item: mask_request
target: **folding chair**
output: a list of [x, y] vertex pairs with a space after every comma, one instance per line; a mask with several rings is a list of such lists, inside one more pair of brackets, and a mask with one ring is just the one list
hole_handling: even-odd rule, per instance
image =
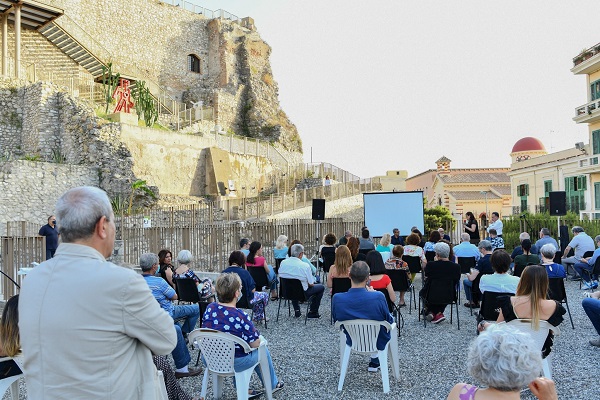
[[323, 273], [323, 282], [327, 281], [327, 274], [329, 273], [330, 267], [334, 264], [335, 260], [335, 247], [323, 247], [321, 250], [321, 256], [323, 260], [321, 264], [322, 269]]
[[307, 304], [307, 310], [305, 316], [305, 326], [307, 322], [308, 311], [312, 302], [314, 298], [314, 294], [308, 298], [307, 298], [300, 280], [296, 279], [284, 278], [280, 278], [280, 283], [281, 289], [277, 315], [277, 322], [279, 318], [280, 308], [283, 300], [288, 300], [288, 316], [292, 315], [291, 314], [291, 301], [306, 302]]
[[4, 378], [0, 379], [0, 396], [3, 397], [10, 388], [10, 400], [18, 400], [19, 398], [20, 387], [19, 386], [19, 378], [24, 377], [24, 375], [20, 368], [20, 367], [12, 357], [4, 357], [0, 359], [0, 363], [10, 365], [5, 372]]
[[[350, 278], [333, 278], [332, 281], [331, 299], [337, 293], [344, 293], [348, 291], [351, 287], [351, 282]], [[333, 302], [331, 301], [331, 324], [333, 324]]]
[[458, 257], [458, 264], [460, 265], [461, 269], [461, 274], [465, 274], [470, 273], [471, 268], [474, 268], [476, 264], [476, 260], [475, 257]]
[[425, 251], [425, 256], [428, 262], [434, 261], [435, 255], [435, 251]]
[[209, 300], [212, 296], [205, 298], [200, 297], [200, 293], [198, 291], [198, 287], [194, 279], [190, 278], [173, 278], [176, 287], [176, 291], [178, 298], [178, 303], [183, 302], [198, 304], [199, 306], [200, 317], [202, 318], [203, 315]]
[[274, 271], [277, 276], [278, 274], [278, 272], [281, 262], [286, 259], [284, 258], [276, 258], [275, 261]]
[[[193, 331], [189, 334], [190, 342], [198, 345], [206, 363], [201, 392], [201, 398], [206, 398], [209, 374], [213, 379], [213, 394], [215, 398], [221, 398], [222, 392], [223, 378], [227, 376], [235, 376], [237, 399], [248, 399], [248, 392], [251, 376], [255, 367], [259, 364], [267, 399], [272, 400], [271, 380], [266, 351], [267, 342], [261, 335], [259, 347], [253, 349], [243, 340], [231, 334], [210, 329], [201, 328]], [[258, 362], [245, 370], [238, 372], [234, 371], [235, 351], [236, 345], [242, 348], [246, 354], [258, 351]]]
[[[549, 332], [552, 331], [555, 337], [556, 336], [560, 335], [560, 331], [558, 327], [554, 327], [546, 321], [540, 321], [539, 328], [537, 331], [533, 330], [530, 319], [515, 319], [506, 323], [516, 328], [523, 332], [530, 334], [535, 343], [538, 344], [541, 352], [542, 349]], [[542, 360], [542, 368], [543, 376], [549, 379], [552, 379], [552, 373], [550, 355]]]
[[[251, 310], [251, 319], [253, 319], [254, 312], [253, 309], [253, 305], [249, 304], [248, 298], [247, 295], [247, 288], [244, 286], [242, 286], [242, 296], [238, 302], [236, 304], [236, 308], [249, 309]], [[264, 308], [265, 307], [267, 306], [263, 300], [260, 300], [256, 303], [262, 303]], [[265, 329], [267, 329], [267, 321], [265, 317]]]
[[256, 286], [256, 290], [263, 291], [265, 286], [270, 290], [270, 287], [267, 273], [262, 266], [258, 267], [251, 266], [247, 266], [247, 269], [250, 274], [255, 282]]
[[503, 296], [514, 296], [514, 293], [495, 292], [491, 291], [487, 291], [482, 294], [481, 306], [480, 310], [477, 316], [477, 323], [484, 321], [497, 321], [499, 314], [499, 307], [497, 303], [498, 297]]
[[[381, 370], [383, 387], [383, 393], [389, 393], [390, 389], [389, 381], [388, 362], [388, 355], [391, 362], [392, 371], [396, 380], [399, 380], [399, 367], [398, 340], [393, 331], [397, 329], [395, 323], [390, 325], [387, 321], [359, 320], [349, 320], [345, 321], [338, 321], [335, 326], [340, 332], [340, 349], [341, 365], [340, 376], [338, 386], [338, 391], [342, 390], [349, 363], [350, 353], [354, 353], [370, 355], [377, 352], [381, 366]], [[390, 333], [390, 340], [383, 350], [378, 350], [376, 345], [379, 333], [382, 326]], [[352, 346], [346, 344], [346, 335], [344, 331], [351, 337]]]
[[[454, 305], [456, 305], [456, 313], [458, 330], [460, 330], [460, 326], [458, 304], [458, 294], [459, 286], [458, 282], [455, 282], [450, 279], [432, 279], [429, 285], [427, 292], [424, 297], [420, 295], [419, 298], [419, 310], [421, 310], [421, 301], [422, 299], [424, 304], [445, 304], [451, 306], [450, 318], [450, 322], [452, 325], [453, 309]], [[426, 326], [426, 319], [423, 315], [424, 327]], [[421, 318], [421, 312], [419, 312], [419, 322]]]
[[391, 301], [387, 288], [382, 289], [376, 289], [376, 291], [381, 292], [384, 296], [388, 305], [388, 309], [390, 313], [393, 317], [397, 327], [398, 327], [398, 335], [400, 335], [400, 332], [404, 325], [404, 321], [399, 308], [395, 303]]
[[564, 278], [549, 278], [548, 298], [559, 302], [566, 305], [571, 324], [573, 329], [575, 329], [572, 318], [569, 306], [566, 292], [564, 282]]
[[[409, 269], [410, 273], [412, 274], [421, 273], [422, 271], [421, 265], [421, 261], [420, 257], [403, 255], [402, 257], [403, 261], [407, 262]], [[422, 274], [422, 282], [424, 282], [424, 274]]]
[[395, 292], [409, 292], [409, 314], [411, 314], [411, 310], [413, 305], [413, 298], [414, 300], [415, 311], [417, 305], [416, 296], [413, 284], [412, 283], [404, 270], [389, 269], [385, 272], [390, 278]]

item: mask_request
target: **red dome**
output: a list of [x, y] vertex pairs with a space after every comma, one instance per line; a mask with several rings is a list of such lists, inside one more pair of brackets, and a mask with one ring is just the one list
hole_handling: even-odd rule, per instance
[[546, 151], [544, 146], [541, 141], [536, 138], [532, 137], [524, 137], [515, 143], [512, 149], [512, 153], [528, 151]]

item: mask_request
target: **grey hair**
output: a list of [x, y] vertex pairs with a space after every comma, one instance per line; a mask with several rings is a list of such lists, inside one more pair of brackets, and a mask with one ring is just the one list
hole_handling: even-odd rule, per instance
[[545, 236], [549, 236], [551, 233], [549, 229], [547, 228], [541, 228], [540, 233], [541, 231], [541, 234]]
[[542, 365], [542, 358], [540, 350], [529, 335], [505, 324], [492, 324], [471, 343], [468, 354], [467, 362], [470, 375], [477, 381], [488, 387], [503, 391], [512, 391], [519, 390], [527, 385], [539, 375]]
[[594, 242], [599, 242], [600, 240], [600, 235], [597, 235], [594, 240], [596, 241]]
[[159, 263], [159, 259], [157, 255], [153, 253], [145, 253], [140, 256], [139, 264], [142, 271], [147, 271], [151, 270], [153, 266]]
[[351, 279], [354, 284], [359, 284], [367, 281], [370, 274], [370, 269], [368, 264], [364, 261], [355, 261], [351, 266], [349, 271], [349, 275]]
[[182, 250], [178, 253], [177, 258], [177, 262], [180, 264], [185, 264], [185, 265], [189, 264], [193, 261], [193, 257], [191, 252], [188, 250]]
[[299, 244], [295, 244], [291, 246], [290, 253], [291, 257], [295, 257], [297, 258], [300, 254], [304, 252], [304, 248], [303, 245]]
[[464, 242], [470, 241], [470, 235], [467, 233], [462, 233], [461, 236], [461, 240]]
[[484, 249], [488, 251], [492, 251], [492, 245], [490, 241], [486, 240], [481, 240], [478, 245], [478, 249]]
[[579, 233], [584, 232], [584, 229], [580, 226], [573, 226], [572, 231], [572, 233]]
[[557, 250], [555, 246], [551, 243], [547, 243], [541, 247], [540, 252], [543, 256], [549, 259], [553, 259]]
[[56, 213], [61, 241], [65, 243], [69, 243], [88, 238], [94, 234], [95, 228], [100, 219], [104, 216], [109, 221], [115, 217], [107, 194], [99, 188], [86, 186], [71, 189], [64, 193], [58, 200], [56, 204]]
[[523, 232], [519, 235], [519, 239], [521, 242], [526, 239], [530, 239], [530, 237], [529, 233], [525, 232]]
[[441, 258], [448, 258], [450, 253], [450, 249], [449, 245], [443, 242], [439, 242], [434, 245], [434, 250], [437, 256]]

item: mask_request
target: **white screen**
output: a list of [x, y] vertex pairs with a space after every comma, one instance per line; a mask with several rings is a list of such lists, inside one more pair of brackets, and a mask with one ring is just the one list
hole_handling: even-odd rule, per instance
[[368, 228], [370, 233], [373, 237], [380, 237], [385, 233], [392, 234], [393, 228], [399, 228], [401, 237], [409, 235], [412, 227], [415, 226], [423, 233], [424, 227], [423, 192], [416, 192], [365, 193], [363, 193], [364, 211], [364, 218], [365, 224]]

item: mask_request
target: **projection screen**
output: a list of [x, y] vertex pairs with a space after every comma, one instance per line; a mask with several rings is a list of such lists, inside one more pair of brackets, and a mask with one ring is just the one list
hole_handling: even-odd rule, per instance
[[364, 221], [370, 232], [371, 236], [376, 237], [380, 237], [385, 233], [392, 234], [393, 228], [399, 228], [401, 236], [407, 236], [410, 232], [411, 228], [415, 226], [424, 234], [424, 222], [423, 191], [417, 191], [413, 192], [363, 193], [364, 211]]

